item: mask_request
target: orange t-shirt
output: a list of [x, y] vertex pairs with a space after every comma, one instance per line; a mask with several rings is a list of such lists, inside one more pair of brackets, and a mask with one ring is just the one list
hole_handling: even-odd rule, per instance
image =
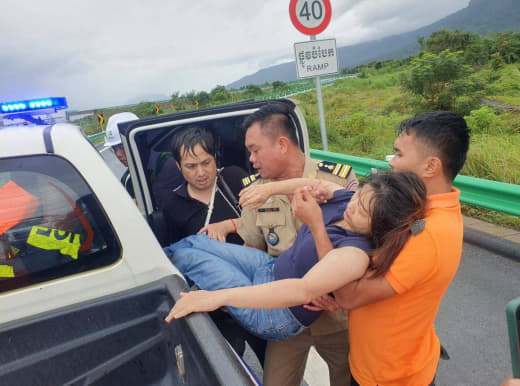
[[400, 386], [411, 385], [429, 385], [433, 380], [439, 360], [440, 342], [435, 332], [434, 321], [443, 296], [458, 268], [462, 251], [463, 235], [463, 225], [459, 200], [460, 191], [454, 188], [448, 193], [428, 196], [428, 205], [425, 229], [418, 235], [410, 238], [384, 277], [397, 294], [389, 298], [349, 311], [350, 363], [351, 372], [360, 385]]

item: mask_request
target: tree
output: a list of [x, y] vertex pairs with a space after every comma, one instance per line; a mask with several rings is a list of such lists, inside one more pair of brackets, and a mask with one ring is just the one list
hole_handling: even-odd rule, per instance
[[246, 86], [246, 93], [251, 96], [258, 96], [263, 94], [263, 93], [262, 89], [258, 86], [256, 85], [250, 84]]
[[226, 103], [230, 101], [230, 95], [225, 86], [219, 85], [218, 85], [213, 89], [211, 90], [210, 94], [211, 100], [215, 103]]
[[423, 104], [439, 110], [452, 110], [456, 107], [457, 98], [464, 97], [468, 98], [472, 100], [479, 99], [478, 91], [484, 89], [481, 83], [469, 77], [472, 72], [471, 68], [464, 64], [464, 60], [461, 52], [451, 52], [446, 50], [438, 54], [430, 53], [426, 53], [421, 57], [417, 57], [413, 59], [410, 72], [403, 77], [402, 82], [404, 89], [413, 94], [422, 98]]
[[273, 90], [283, 90], [287, 88], [287, 84], [285, 82], [281, 81], [274, 81], [273, 83], [272, 81], [272, 86]]

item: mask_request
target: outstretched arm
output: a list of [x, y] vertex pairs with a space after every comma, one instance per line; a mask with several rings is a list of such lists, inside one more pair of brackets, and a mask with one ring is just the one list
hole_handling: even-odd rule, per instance
[[362, 250], [352, 247], [343, 247], [332, 251], [312, 268], [302, 279], [287, 279], [254, 286], [232, 288], [215, 291], [195, 291], [187, 293], [183, 293], [165, 320], [169, 323], [174, 319], [183, 317], [193, 312], [211, 311], [224, 306], [230, 306], [242, 308], [272, 309], [289, 307], [307, 303], [319, 296], [333, 291], [362, 276], [368, 267], [368, 256]]
[[271, 182], [263, 184], [254, 184], [242, 190], [239, 194], [240, 199], [239, 203], [243, 208], [247, 206], [251, 209], [256, 209], [260, 207], [266, 202], [268, 198], [274, 195], [290, 195], [297, 189], [306, 186], [310, 186], [312, 191], [316, 193], [317, 199], [322, 202], [332, 198], [333, 192], [337, 190], [344, 189], [342, 186], [330, 182], [317, 179], [301, 178], [291, 179]]

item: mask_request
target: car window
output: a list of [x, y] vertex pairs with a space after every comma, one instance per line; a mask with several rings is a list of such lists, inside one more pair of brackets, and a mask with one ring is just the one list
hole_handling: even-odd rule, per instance
[[90, 188], [72, 165], [62, 158], [52, 155], [33, 156], [2, 159], [0, 163], [0, 292], [16, 289], [38, 283], [95, 269], [112, 264], [120, 258], [121, 252], [120, 244], [107, 218]]

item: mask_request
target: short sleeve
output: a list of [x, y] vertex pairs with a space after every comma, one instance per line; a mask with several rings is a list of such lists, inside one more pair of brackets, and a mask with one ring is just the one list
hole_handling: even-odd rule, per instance
[[417, 236], [412, 236], [405, 245], [391, 266], [385, 277], [394, 290], [398, 293], [403, 293], [429, 277], [434, 272], [436, 265], [436, 249], [433, 240], [428, 232], [424, 232]]

